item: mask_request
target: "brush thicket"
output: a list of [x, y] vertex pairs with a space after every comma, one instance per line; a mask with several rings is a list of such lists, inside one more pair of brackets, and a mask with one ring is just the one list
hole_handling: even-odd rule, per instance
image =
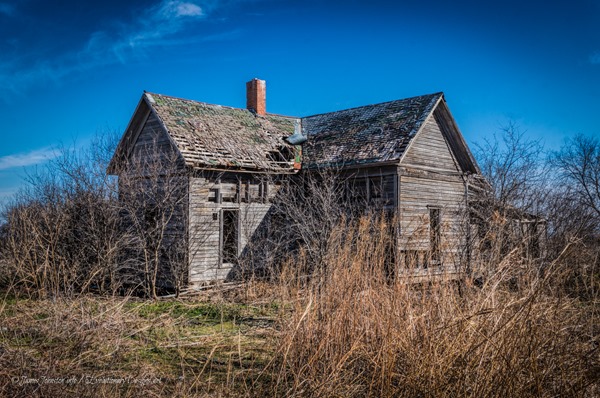
[[310, 268], [302, 255], [289, 262], [281, 281], [281, 291], [296, 304], [293, 315], [284, 322], [276, 363], [273, 367], [277, 382], [273, 384], [274, 393], [295, 396], [376, 396], [380, 397], [417, 396], [453, 397], [458, 396], [591, 396], [599, 393], [596, 376], [599, 372], [597, 326], [598, 296], [587, 302], [569, 296], [554, 282], [567, 278], [572, 271], [562, 257], [548, 264], [543, 275], [536, 263], [519, 258], [516, 251], [511, 252], [497, 264], [490, 267], [493, 271], [479, 287], [469, 280], [439, 279], [433, 282], [415, 284], [407, 277], [389, 277], [389, 235], [385, 219], [363, 218], [355, 223], [344, 223], [332, 232], [324, 262], [310, 278], [299, 278], [302, 269]]

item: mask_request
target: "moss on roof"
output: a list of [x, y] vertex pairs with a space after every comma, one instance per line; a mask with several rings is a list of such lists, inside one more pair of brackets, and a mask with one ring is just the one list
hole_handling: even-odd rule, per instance
[[302, 148], [302, 163], [304, 168], [355, 165], [383, 162], [398, 161], [421, 126], [444, 94], [437, 93], [306, 117], [302, 119], [270, 114], [260, 116], [248, 110], [215, 105], [156, 94], [145, 93], [146, 99], [166, 128], [184, 158], [187, 165], [196, 168], [211, 167], [288, 172], [294, 170], [294, 161], [298, 162], [299, 149], [286, 142], [285, 138], [294, 134], [296, 125], [301, 124], [303, 134], [309, 138]]
[[294, 166], [294, 158], [288, 154], [295, 149], [283, 139], [294, 133], [295, 118], [269, 114], [264, 116], [257, 115], [245, 109], [241, 109], [209, 104], [151, 93], [146, 93], [146, 98], [168, 131], [189, 166], [200, 168], [204, 166], [276, 171], [292, 171]]
[[399, 160], [410, 142], [444, 93], [436, 93], [421, 96], [323, 114], [302, 118], [302, 129], [304, 134], [308, 136], [308, 140], [303, 149], [303, 167], [334, 166], [343, 166], [381, 162], [395, 161]]

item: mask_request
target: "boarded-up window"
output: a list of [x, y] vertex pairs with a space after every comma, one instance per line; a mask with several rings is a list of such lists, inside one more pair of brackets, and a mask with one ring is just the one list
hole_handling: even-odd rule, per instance
[[231, 263], [236, 261], [238, 255], [239, 239], [239, 210], [222, 210], [221, 223], [222, 221], [221, 232], [222, 251], [221, 257], [223, 263]]
[[440, 253], [441, 237], [441, 225], [440, 208], [429, 208], [430, 224], [430, 245], [431, 259], [433, 264], [439, 264], [441, 257]]

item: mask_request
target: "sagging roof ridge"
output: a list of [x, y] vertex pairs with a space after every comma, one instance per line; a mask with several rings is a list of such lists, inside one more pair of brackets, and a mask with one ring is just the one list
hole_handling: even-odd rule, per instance
[[[386, 101], [363, 105], [348, 108], [340, 109], [334, 111], [317, 113], [305, 116], [296, 116], [280, 114], [280, 113], [267, 112], [265, 115], [282, 117], [292, 119], [297, 119], [301, 120], [313, 117], [328, 115], [340, 112], [352, 111], [358, 109], [389, 104], [398, 102], [411, 100], [423, 97], [434, 96], [440, 96], [445, 100], [445, 96], [443, 91], [436, 92]], [[208, 106], [212, 106], [234, 110], [239, 110], [248, 112], [257, 116], [261, 116], [246, 108], [237, 107], [212, 103], [175, 96], [144, 90], [144, 94], [152, 95], [156, 95], [182, 101], [186, 101], [200, 104]]]
[[316, 114], [300, 117], [300, 119], [306, 119], [319, 116], [329, 115], [342, 112], [358, 110], [358, 109], [385, 105], [405, 101], [412, 100], [423, 97], [434, 96], [441, 96], [445, 100], [444, 91], [439, 91], [433, 93], [420, 95], [393, 100], [375, 103], [348, 108], [340, 109], [335, 111], [318, 113]]

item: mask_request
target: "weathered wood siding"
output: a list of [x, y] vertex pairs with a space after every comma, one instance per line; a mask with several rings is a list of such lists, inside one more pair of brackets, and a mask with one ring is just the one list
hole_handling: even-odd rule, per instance
[[172, 143], [157, 117], [151, 113], [147, 119], [136, 141], [129, 159], [130, 164], [136, 174], [155, 173], [160, 170], [170, 173], [174, 170], [179, 170], [183, 168], [183, 160], [178, 152]]
[[277, 193], [278, 186], [271, 182], [262, 182], [249, 174], [224, 173], [220, 175], [214, 173], [190, 177], [189, 206], [189, 254], [190, 282], [195, 283], [212, 280], [221, 280], [226, 278], [231, 271], [234, 264], [224, 263], [221, 257], [221, 252], [223, 243], [221, 234], [223, 210], [239, 210], [239, 240], [238, 255], [243, 256], [255, 236], [257, 229], [261, 224], [272, 206], [270, 202]]
[[[175, 273], [182, 283], [187, 283], [187, 272], [182, 268], [182, 264], [186, 263], [187, 251], [188, 178], [182, 173], [183, 165], [182, 160], [159, 121], [151, 112], [145, 121], [131, 150], [126, 167], [121, 170], [119, 176], [119, 194], [130, 214], [130, 222], [139, 244], [141, 262], [146, 257], [141, 254], [145, 250], [154, 250], [149, 246], [159, 242], [161, 255], [158, 285], [164, 287], [175, 287]], [[140, 263], [139, 267], [144, 270], [144, 264]], [[142, 232], [141, 228], [149, 228]]]
[[441, 263], [444, 269], [449, 270], [456, 264], [464, 233], [462, 212], [464, 201], [464, 184], [461, 171], [435, 118], [430, 116], [407, 150], [398, 168], [400, 197], [399, 206], [400, 227], [399, 248], [403, 254], [417, 252], [427, 256], [431, 250], [430, 209], [435, 208], [440, 209], [441, 227]]

